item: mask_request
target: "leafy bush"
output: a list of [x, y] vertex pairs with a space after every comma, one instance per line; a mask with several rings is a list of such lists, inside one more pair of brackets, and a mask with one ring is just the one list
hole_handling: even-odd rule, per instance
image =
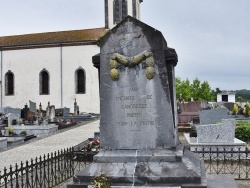
[[235, 103], [233, 107], [233, 112], [232, 110], [233, 114], [237, 115], [239, 111], [238, 105]]
[[245, 106], [244, 113], [244, 114], [247, 118], [250, 114], [250, 106], [248, 102], [247, 102]]
[[236, 122], [236, 126], [250, 126], [250, 121], [239, 120], [237, 121]]
[[248, 125], [240, 125], [242, 126], [237, 126], [235, 130], [235, 137], [243, 141], [245, 141], [245, 142], [250, 140], [250, 126]]
[[28, 134], [27, 133], [25, 129], [23, 130], [22, 130], [20, 134], [24, 135]]
[[14, 130], [13, 132], [13, 127], [10, 125], [8, 125], [8, 129], [7, 127], [9, 134], [13, 134]]

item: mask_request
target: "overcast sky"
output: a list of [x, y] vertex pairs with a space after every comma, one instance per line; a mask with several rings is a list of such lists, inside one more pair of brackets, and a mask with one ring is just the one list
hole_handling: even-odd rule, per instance
[[[176, 76], [186, 79], [194, 80], [197, 76], [201, 81], [208, 80], [213, 90], [217, 87], [223, 90], [250, 89], [250, 0], [145, 0], [141, 5], [141, 20], [151, 26], [162, 32], [169, 46], [177, 51], [179, 61], [176, 67]], [[0, 36], [45, 32], [104, 27], [104, 0], [0, 0]]]

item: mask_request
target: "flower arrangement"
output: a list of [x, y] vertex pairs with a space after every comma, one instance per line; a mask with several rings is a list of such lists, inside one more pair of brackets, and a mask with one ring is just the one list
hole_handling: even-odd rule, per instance
[[14, 133], [13, 128], [11, 125], [8, 125], [7, 131], [8, 129], [9, 134], [13, 134]]
[[112, 187], [110, 185], [110, 178], [109, 178], [104, 174], [99, 175], [101, 176], [97, 176], [93, 178], [92, 183], [94, 187], [95, 188], [108, 188]]
[[88, 143], [87, 148], [88, 149], [90, 150], [95, 149], [99, 149], [100, 147], [100, 142], [99, 138], [95, 138], [97, 139], [94, 139]]

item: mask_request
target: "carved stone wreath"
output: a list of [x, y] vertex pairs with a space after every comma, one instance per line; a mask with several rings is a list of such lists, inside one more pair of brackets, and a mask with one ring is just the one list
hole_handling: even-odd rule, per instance
[[115, 81], [119, 80], [119, 71], [118, 69], [120, 65], [119, 64], [119, 63], [127, 67], [133, 67], [140, 64], [141, 63], [145, 60], [146, 60], [146, 76], [149, 80], [154, 78], [155, 74], [155, 68], [154, 70], [155, 61], [153, 55], [153, 53], [147, 50], [135, 56], [131, 57], [127, 57], [117, 53], [115, 53], [111, 56], [110, 61], [110, 76], [113, 81]]

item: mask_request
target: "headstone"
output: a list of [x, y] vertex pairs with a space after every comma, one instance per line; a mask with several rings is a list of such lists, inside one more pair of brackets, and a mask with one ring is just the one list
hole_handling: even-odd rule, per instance
[[16, 114], [10, 113], [6, 116], [8, 116], [8, 125], [12, 125], [11, 126], [15, 125], [19, 125], [19, 120], [20, 116]]
[[188, 187], [206, 187], [205, 182], [204, 172], [199, 156], [184, 149], [179, 143], [176, 124], [177, 112], [175, 96], [174, 79], [174, 67], [177, 62], [177, 56], [174, 50], [167, 47], [167, 43], [160, 32], [133, 18], [128, 16], [100, 40], [101, 53], [100, 54], [100, 98], [101, 102], [100, 141], [102, 149], [94, 158], [94, 162], [89, 166], [75, 175], [74, 180], [75, 184], [68, 185], [68, 188], [78, 187], [90, 184], [93, 177], [99, 176], [100, 172], [111, 178], [111, 185], [144, 187], [147, 186], [162, 187], [179, 186], [182, 185]]
[[29, 110], [33, 112], [36, 112], [37, 111], [36, 104], [36, 103], [29, 100], [29, 108], [30, 106]]
[[201, 107], [201, 102], [199, 101], [192, 101], [194, 102], [180, 103], [180, 107], [182, 112], [196, 112], [200, 111]]
[[78, 107], [77, 103], [75, 98], [74, 107], [74, 113], [75, 117], [77, 115], [79, 115], [79, 105]]
[[57, 116], [63, 116], [63, 110], [65, 109], [62, 108], [58, 108], [60, 109], [55, 109], [55, 116], [59, 117]]
[[230, 111], [231, 111], [232, 113], [233, 109], [235, 103], [231, 102], [225, 102], [223, 105]]
[[48, 102], [48, 104], [46, 108], [46, 119], [49, 119], [50, 117], [50, 102]]
[[63, 108], [63, 117], [68, 116], [70, 116], [70, 108], [65, 108], [67, 107]]
[[208, 124], [212, 124], [216, 123], [221, 122], [222, 119], [227, 119], [229, 114], [227, 113], [229, 113], [228, 109], [224, 108], [215, 108], [217, 109], [205, 110], [199, 111], [200, 123], [202, 125]]
[[54, 122], [55, 118], [55, 106], [53, 105], [51, 106], [50, 107], [50, 118], [49, 116], [50, 122]]
[[200, 125], [196, 127], [198, 139], [198, 143], [234, 143], [235, 133], [236, 122], [235, 119], [224, 119], [223, 118], [222, 123], [218, 124], [202, 125]]
[[38, 115], [41, 119], [43, 117], [42, 106], [41, 102], [39, 105]]
[[10, 113], [14, 114], [19, 115], [20, 118], [21, 116], [21, 110], [22, 109], [18, 108], [4, 107], [2, 108], [0, 108], [0, 113], [5, 114], [9, 114]]

